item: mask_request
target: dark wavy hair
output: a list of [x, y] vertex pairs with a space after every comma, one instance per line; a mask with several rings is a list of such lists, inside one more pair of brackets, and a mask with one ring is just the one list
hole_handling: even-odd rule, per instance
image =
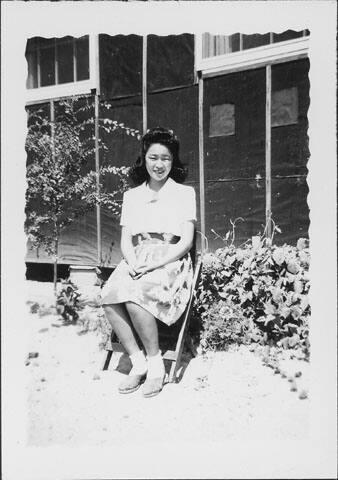
[[137, 185], [149, 180], [149, 175], [146, 168], [145, 161], [145, 156], [151, 145], [157, 143], [167, 147], [172, 155], [173, 159], [172, 167], [169, 176], [175, 181], [179, 183], [183, 183], [187, 176], [187, 169], [181, 162], [179, 158], [179, 140], [172, 130], [161, 127], [155, 127], [155, 128], [148, 130], [141, 140], [141, 154], [136, 161], [135, 165], [130, 170], [129, 175], [133, 182]]

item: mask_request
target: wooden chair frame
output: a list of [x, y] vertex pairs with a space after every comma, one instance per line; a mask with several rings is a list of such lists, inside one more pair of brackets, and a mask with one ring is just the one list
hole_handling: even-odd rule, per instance
[[[202, 259], [201, 255], [196, 255], [195, 253], [196, 243], [194, 238], [194, 244], [191, 250], [191, 254], [194, 267], [194, 272], [191, 292], [187, 306], [179, 321], [182, 321], [176, 344], [175, 350], [166, 350], [162, 358], [172, 363], [171, 364], [169, 375], [169, 382], [172, 383], [177, 381], [177, 372], [180, 367], [182, 354], [191, 315], [195, 291], [198, 284], [202, 266]], [[122, 344], [118, 342], [111, 342], [111, 349], [108, 349], [106, 355], [103, 366], [103, 371], [108, 369], [113, 352], [127, 353]]]

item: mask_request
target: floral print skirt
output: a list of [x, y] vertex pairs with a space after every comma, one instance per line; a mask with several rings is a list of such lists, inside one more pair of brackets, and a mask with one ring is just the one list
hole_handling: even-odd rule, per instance
[[[130, 276], [126, 261], [122, 260], [108, 279], [101, 292], [101, 305], [124, 303], [130, 301], [139, 305], [149, 312], [156, 318], [168, 325], [175, 323], [185, 310], [190, 297], [193, 275], [193, 269], [190, 254], [186, 254], [180, 259], [145, 274], [138, 279], [134, 279]], [[135, 252], [138, 264], [141, 265], [146, 262], [157, 261], [167, 254], [172, 245], [166, 238], [153, 238], [148, 234], [142, 234], [138, 236]]]

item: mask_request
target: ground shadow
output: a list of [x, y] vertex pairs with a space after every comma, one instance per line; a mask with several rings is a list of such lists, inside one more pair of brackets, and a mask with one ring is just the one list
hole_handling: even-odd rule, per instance
[[[189, 365], [190, 361], [195, 357], [189, 350], [185, 350], [182, 355], [181, 359], [176, 378], [176, 383], [178, 383], [183, 379], [185, 371]], [[132, 367], [128, 354], [122, 353], [119, 357], [116, 367], [109, 367], [117, 372], [127, 375], [130, 371]], [[166, 379], [168, 379], [172, 363], [173, 362], [166, 360], [164, 361], [166, 374]]]
[[[161, 322], [158, 322], [159, 340], [159, 346], [163, 357], [167, 351], [175, 352], [180, 331], [182, 321], [180, 320], [172, 326], [168, 326]], [[104, 362], [105, 368], [110, 365], [108, 368], [113, 369], [118, 372], [124, 374], [128, 374], [132, 367], [129, 357], [126, 353], [121, 353], [117, 361], [116, 357], [112, 368], [111, 362], [112, 358], [107, 357], [109, 351], [114, 351], [113, 343], [118, 343], [118, 339], [115, 333], [113, 331], [104, 347], [107, 362]], [[178, 368], [176, 374], [176, 383], [180, 382], [183, 378], [186, 370], [191, 360], [197, 355], [196, 346], [192, 336], [188, 330], [185, 340], [183, 350]], [[168, 380], [172, 364], [171, 360], [164, 360], [166, 375], [166, 381]], [[134, 329], [134, 334], [140, 348], [143, 349], [143, 346], [137, 333]], [[122, 351], [117, 348], [115, 354]]]

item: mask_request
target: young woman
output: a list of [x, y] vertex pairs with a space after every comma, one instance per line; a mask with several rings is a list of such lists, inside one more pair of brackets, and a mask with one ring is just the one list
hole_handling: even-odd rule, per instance
[[[177, 321], [185, 309], [190, 293], [193, 273], [189, 251], [192, 245], [196, 218], [196, 207], [195, 192], [192, 187], [181, 185], [187, 174], [179, 159], [179, 141], [172, 131], [159, 127], [148, 131], [143, 137], [141, 155], [131, 171], [131, 177], [138, 186], [124, 193], [121, 217], [121, 250], [124, 258], [109, 278], [101, 293], [101, 302], [109, 322], [130, 356], [132, 368], [129, 374], [119, 387], [119, 393], [130, 393], [138, 389], [143, 382], [143, 395], [147, 397], [154, 396], [162, 390], [165, 371], [158, 340], [157, 319], [169, 325]], [[136, 331], [145, 349], [146, 357], [140, 349], [135, 338], [134, 331]]]

